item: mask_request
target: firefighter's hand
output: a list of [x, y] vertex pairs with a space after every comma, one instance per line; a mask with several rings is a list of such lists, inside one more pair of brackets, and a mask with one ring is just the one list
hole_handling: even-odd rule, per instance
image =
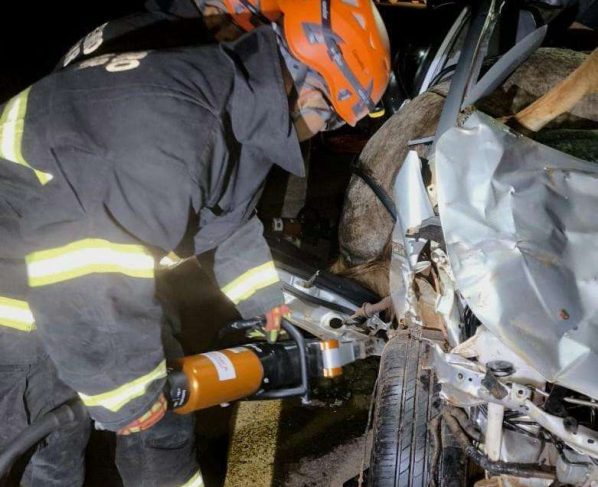
[[163, 418], [167, 409], [167, 402], [163, 394], [160, 394], [158, 399], [147, 412], [123, 428], [117, 431], [117, 435], [128, 435], [149, 429]]
[[283, 317], [288, 318], [290, 315], [290, 310], [287, 305], [282, 305], [274, 308], [266, 313], [266, 323], [264, 327], [266, 334], [267, 341], [270, 343], [276, 342], [279, 332], [280, 332], [282, 319]]

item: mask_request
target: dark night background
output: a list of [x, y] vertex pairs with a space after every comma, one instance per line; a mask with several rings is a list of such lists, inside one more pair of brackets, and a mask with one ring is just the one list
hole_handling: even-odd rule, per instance
[[38, 79], [49, 73], [56, 63], [77, 40], [97, 26], [108, 20], [119, 17], [143, 8], [143, 0], [107, 0], [99, 1], [87, 0], [83, 1], [65, 0], [50, 2], [38, 1], [28, 1], [6, 2], [0, 17], [0, 104], [4, 101]]
[[[58, 61], [76, 41], [102, 23], [143, 9], [145, 0], [62, 0], [57, 2], [31, 1], [5, 2], [0, 19], [0, 104], [52, 70]], [[394, 52], [408, 44], [425, 44], [433, 39], [443, 37], [457, 11], [449, 5], [453, 2], [441, 2], [444, 6], [433, 13], [406, 9], [379, 7], [389, 29]], [[581, 7], [585, 12], [583, 22], [593, 27], [598, 23], [598, 3], [594, 0], [581, 0]], [[157, 0], [157, 3], [167, 4], [172, 0]]]
[[[0, 104], [37, 80], [51, 72], [60, 58], [66, 53], [73, 44], [96, 27], [109, 20], [115, 19], [144, 9], [145, 0], [86, 0], [82, 1], [64, 0], [57, 2], [11, 2], [4, 5], [0, 20]], [[456, 14], [455, 8], [441, 8], [438, 12], [432, 13], [410, 9], [400, 9], [381, 7], [381, 12], [389, 29], [394, 51], [405, 43], [420, 42], [439, 37], [447, 30]], [[152, 0], [158, 4], [168, 5], [172, 0]]]

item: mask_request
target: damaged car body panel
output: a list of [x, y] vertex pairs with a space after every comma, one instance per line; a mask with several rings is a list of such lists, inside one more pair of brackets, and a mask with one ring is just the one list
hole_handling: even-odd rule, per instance
[[[438, 416], [427, 424], [438, 452], [453, 448], [438, 437], [439, 424], [449, 429], [462, 452], [499, 485], [511, 485], [509, 479], [517, 479], [516, 485], [549, 485], [553, 480], [583, 487], [598, 479], [598, 437], [596, 426], [598, 383], [594, 378], [598, 342], [596, 333], [598, 322], [597, 251], [592, 241], [598, 233], [598, 218], [593, 214], [598, 205], [598, 166], [543, 145], [517, 133], [482, 113], [472, 112], [462, 126], [447, 130], [437, 143], [431, 164], [432, 180], [426, 187], [422, 172], [410, 177], [411, 191], [419, 197], [407, 199], [399, 197], [409, 170], [405, 164], [395, 181], [395, 197], [399, 217], [393, 233], [390, 278], [395, 311], [403, 330], [398, 330], [393, 342], [402, 344], [409, 365], [417, 357], [414, 343], [426, 344], [427, 355], [417, 359], [425, 370], [433, 371], [438, 399]], [[438, 217], [416, 219], [407, 229], [403, 222], [426, 192], [432, 203], [437, 202]], [[422, 304], [433, 302], [433, 312], [441, 322], [442, 337], [431, 333], [435, 329]], [[439, 469], [438, 453], [429, 454], [431, 468]], [[402, 366], [398, 357], [383, 353], [382, 358], [394, 357], [395, 367]]]
[[595, 377], [598, 349], [598, 248], [596, 241], [598, 234], [598, 165], [578, 159], [540, 144], [511, 130], [482, 113], [474, 112], [461, 127], [448, 130], [438, 141], [435, 158], [439, 210], [449, 257], [460, 292], [477, 317], [493, 334], [550, 382], [598, 398], [598, 382]]

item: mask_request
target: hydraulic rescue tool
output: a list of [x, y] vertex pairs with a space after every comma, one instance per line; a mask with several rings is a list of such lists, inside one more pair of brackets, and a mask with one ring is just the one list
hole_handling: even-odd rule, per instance
[[[165, 391], [170, 407], [177, 413], [184, 414], [241, 399], [275, 399], [301, 395], [304, 402], [308, 402], [310, 378], [320, 377], [333, 378], [342, 374], [343, 357], [341, 347], [338, 340], [305, 339], [300, 331], [288, 321], [283, 319], [282, 327], [290, 339], [273, 344], [265, 342], [255, 342], [240, 346], [186, 357], [169, 364]], [[62, 405], [39, 419], [17, 437], [9, 448], [0, 454], [0, 478], [7, 473], [14, 461], [27, 450], [53, 431], [81, 418], [88, 414], [80, 401], [73, 401]], [[252, 320], [235, 321], [222, 330], [221, 334], [260, 328], [266, 321], [258, 317]]]
[[[179, 361], [170, 365], [167, 395], [174, 410], [182, 414], [245, 398], [256, 399], [273, 399], [294, 396], [302, 396], [304, 400], [308, 400], [310, 377], [321, 377], [332, 378], [342, 374], [342, 360], [339, 342], [333, 339], [322, 341], [315, 339], [305, 339], [299, 330], [284, 319], [281, 326], [291, 339], [273, 344], [258, 342], [223, 350], [185, 357]], [[234, 331], [259, 327], [264, 323], [262, 319], [233, 322], [224, 331]]]

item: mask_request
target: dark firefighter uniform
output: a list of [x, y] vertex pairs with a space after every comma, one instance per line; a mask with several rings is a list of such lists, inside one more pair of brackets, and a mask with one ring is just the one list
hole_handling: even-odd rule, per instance
[[[46, 78], [14, 97], [3, 107], [0, 129], [0, 163], [24, 167], [32, 171], [29, 182], [18, 195], [19, 223], [28, 281], [28, 297], [36, 330], [61, 379], [79, 395], [98, 425], [116, 431], [143, 414], [156, 401], [165, 384], [166, 366], [160, 335], [161, 308], [154, 298], [154, 271], [156, 259], [177, 247], [190, 228], [194, 229], [195, 253], [214, 250], [214, 274], [223, 291], [245, 317], [257, 316], [283, 303], [280, 284], [254, 208], [269, 169], [274, 164], [302, 176], [303, 164], [298, 141], [290, 121], [275, 35], [268, 27], [255, 30], [235, 43], [216, 46], [102, 55], [70, 66]], [[169, 468], [156, 468], [155, 485], [201, 485], [194, 462], [180, 453], [166, 460]], [[16, 232], [6, 223], [0, 246], [3, 250]], [[15, 329], [7, 326], [1, 344], [10, 346]], [[164, 420], [148, 430], [125, 438], [130, 444], [161, 425]]]
[[[58, 379], [55, 367], [42, 348], [36, 332], [36, 324], [31, 310], [27, 302], [27, 277], [22, 258], [22, 243], [18, 229], [18, 219], [22, 215], [23, 187], [33, 183], [31, 170], [15, 164], [8, 165], [0, 159], [0, 239], [1, 243], [0, 274], [0, 453], [4, 450], [22, 430], [41, 416], [75, 396], [73, 391]], [[84, 454], [88, 439], [90, 427], [89, 422], [78, 422], [51, 434], [38, 446], [32, 455], [15, 465], [10, 478], [6, 479], [9, 485], [21, 485], [25, 487], [34, 485], [71, 486], [81, 485], [84, 473]], [[0, 136], [6, 129], [5, 121], [0, 127]], [[4, 145], [2, 151], [11, 150]], [[0, 477], [0, 485], [4, 485]]]

